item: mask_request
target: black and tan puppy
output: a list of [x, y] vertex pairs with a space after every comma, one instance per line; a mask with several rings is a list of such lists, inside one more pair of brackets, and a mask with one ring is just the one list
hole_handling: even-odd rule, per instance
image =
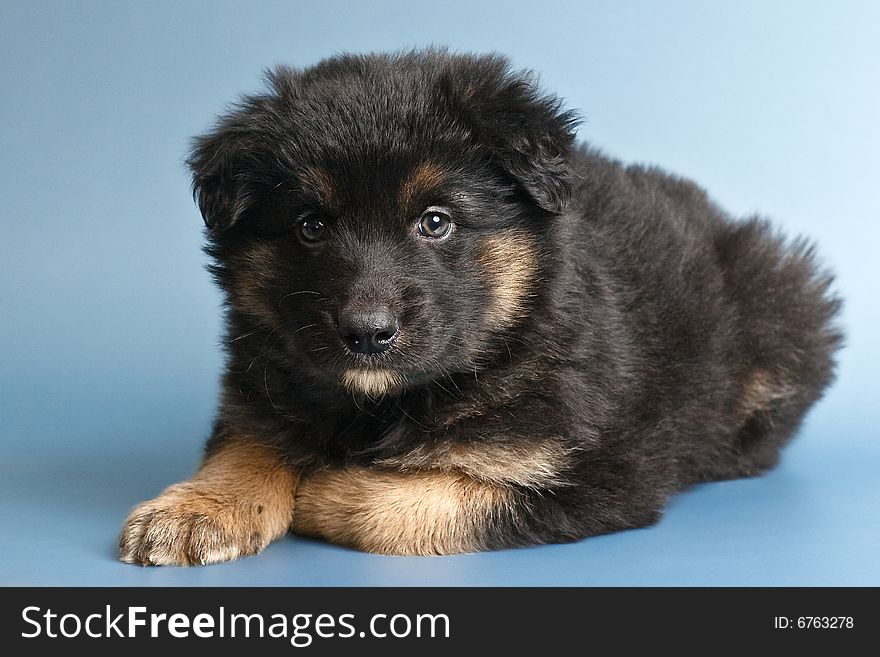
[[134, 509], [121, 535], [121, 559], [142, 564], [206, 564], [253, 554], [290, 530], [375, 552], [391, 554], [444, 554], [574, 540], [655, 522], [668, 496], [695, 482], [754, 475], [776, 464], [781, 449], [830, 381], [839, 335], [831, 323], [839, 306], [807, 243], [786, 241], [759, 218], [733, 221], [694, 184], [652, 168], [625, 167], [573, 142], [574, 117], [498, 56], [462, 56], [433, 51], [391, 56], [342, 56], [305, 70], [276, 69], [264, 94], [249, 96], [196, 143], [190, 159], [198, 202], [207, 226], [213, 271], [228, 301], [228, 356], [221, 407], [203, 465], [195, 476]]

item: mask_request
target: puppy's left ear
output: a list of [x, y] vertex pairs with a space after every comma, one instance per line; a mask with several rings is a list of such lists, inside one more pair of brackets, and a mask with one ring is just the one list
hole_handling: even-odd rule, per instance
[[491, 102], [487, 118], [501, 164], [521, 185], [540, 207], [551, 212], [560, 212], [568, 202], [571, 194], [571, 186], [569, 178], [570, 151], [575, 138], [574, 129], [578, 121], [574, 113], [560, 110], [560, 102], [556, 98], [540, 96], [532, 82], [526, 79], [513, 81], [499, 90]]
[[512, 72], [506, 59], [499, 57], [478, 60], [471, 70], [451, 72], [445, 83], [458, 108], [470, 115], [470, 122], [482, 139], [488, 143], [497, 162], [542, 209], [558, 214], [565, 206], [571, 195], [569, 175], [570, 156], [579, 119], [575, 111], [563, 111], [560, 99], [540, 93], [534, 74]]

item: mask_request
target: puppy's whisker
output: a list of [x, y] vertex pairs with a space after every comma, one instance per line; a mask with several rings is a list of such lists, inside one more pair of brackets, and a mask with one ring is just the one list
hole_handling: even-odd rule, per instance
[[308, 290], [299, 290], [286, 294], [279, 299], [277, 303], [280, 304], [287, 299], [293, 296], [303, 294], [310, 294], [318, 296], [322, 296], [320, 292]]
[[295, 330], [293, 333], [298, 333], [304, 330], [311, 328], [317, 327], [319, 325], [316, 323], [312, 323], [314, 324], [309, 324], [301, 327]]
[[229, 340], [229, 342], [236, 342], [251, 336], [259, 332], [259, 328], [254, 330], [250, 331]]
[[273, 400], [270, 393], [268, 383], [268, 360], [264, 367], [264, 387], [267, 398], [274, 409], [280, 411], [280, 410]]
[[257, 361], [262, 357], [268, 362], [267, 352], [271, 350], [277, 342], [280, 337], [271, 345], [267, 351], [266, 347], [269, 339], [274, 333], [280, 331], [278, 326], [267, 333], [265, 337], [264, 342], [260, 350], [250, 361], [245, 371], [245, 373], [249, 372]]
[[425, 431], [428, 432], [432, 429], [420, 422], [404, 409], [401, 405], [398, 398], [396, 405], [397, 409], [402, 412], [402, 414], [408, 418], [417, 425]]

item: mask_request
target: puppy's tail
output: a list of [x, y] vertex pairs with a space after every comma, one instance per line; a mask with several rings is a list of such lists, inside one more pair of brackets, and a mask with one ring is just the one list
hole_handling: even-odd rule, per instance
[[781, 447], [793, 436], [807, 411], [822, 395], [834, 378], [835, 356], [843, 343], [843, 334], [837, 323], [842, 301], [832, 292], [833, 276], [817, 264], [814, 246], [805, 239], [787, 240], [762, 219], [754, 218], [741, 223], [730, 224], [716, 243], [717, 254], [724, 273], [726, 292], [737, 313], [737, 338], [732, 369], [739, 373], [735, 404], [742, 423], [734, 444], [733, 476], [756, 474], [776, 464]]

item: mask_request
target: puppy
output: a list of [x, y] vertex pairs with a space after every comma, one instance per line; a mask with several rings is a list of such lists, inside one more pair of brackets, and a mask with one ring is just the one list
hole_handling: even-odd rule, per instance
[[208, 564], [254, 554], [289, 531], [377, 553], [409, 555], [447, 554], [567, 541], [655, 523], [668, 496], [694, 483], [760, 474], [774, 465], [805, 414], [832, 379], [834, 353], [842, 340], [833, 322], [839, 305], [807, 242], [785, 240], [759, 217], [733, 221], [693, 183], [652, 168], [623, 165], [574, 142], [575, 116], [500, 57], [429, 52], [335, 57], [303, 71], [280, 67], [269, 74], [267, 91], [247, 97], [195, 143], [189, 160], [196, 199], [205, 220], [212, 273], [227, 296], [227, 358], [219, 413], [199, 473], [135, 508], [121, 532], [120, 558], [137, 564]]

